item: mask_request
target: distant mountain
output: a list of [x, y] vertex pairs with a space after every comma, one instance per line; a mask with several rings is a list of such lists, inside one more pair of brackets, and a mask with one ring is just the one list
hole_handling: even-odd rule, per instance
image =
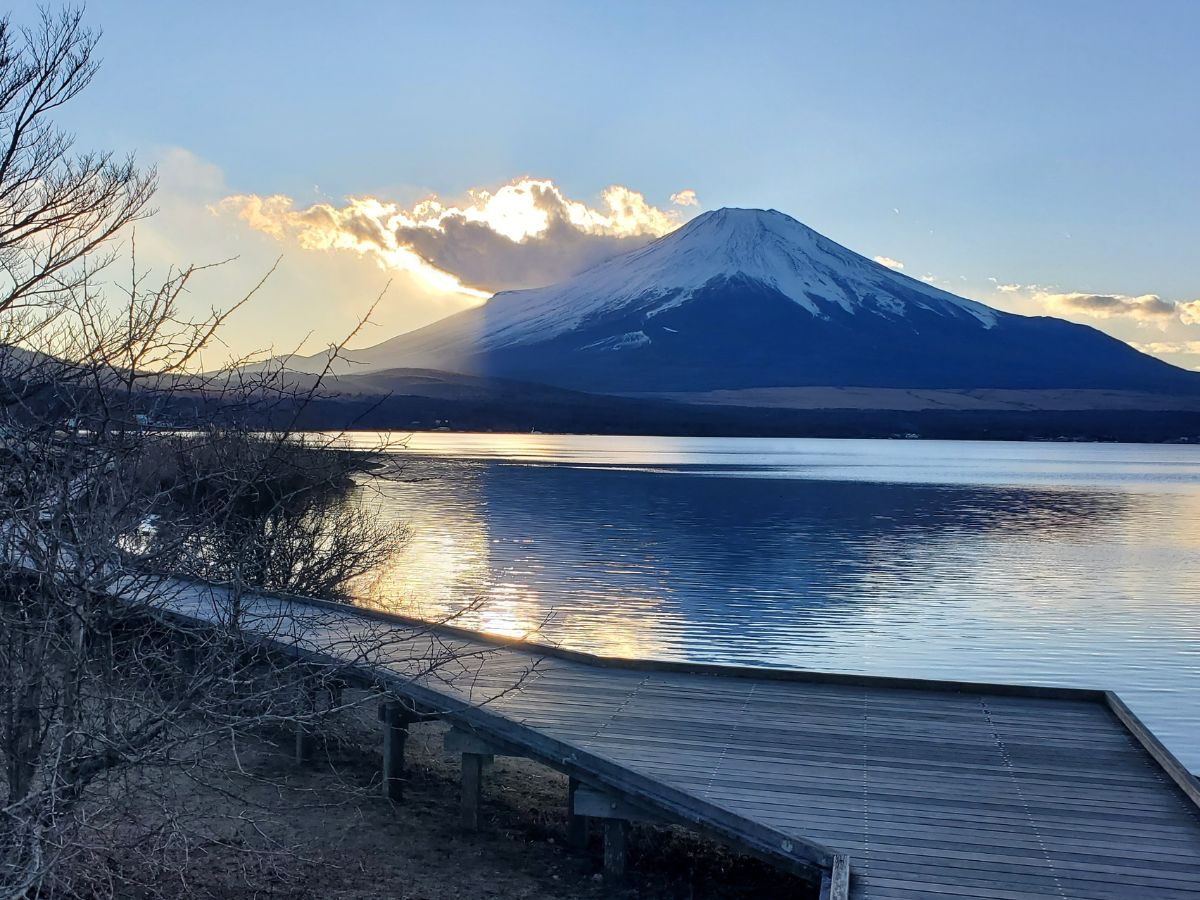
[[[695, 395], [687, 402], [586, 393], [528, 382], [425, 370], [392, 369], [339, 377], [325, 384], [317, 399], [294, 410], [285, 403], [273, 405], [281, 426], [316, 429], [421, 430], [438, 428], [524, 432], [534, 429], [547, 432], [615, 434], [877, 437], [912, 435], [958, 439], [1064, 439], [1150, 441], [1189, 439], [1200, 442], [1200, 395], [1130, 394], [1081, 391], [1015, 392], [814, 388], [758, 390], [790, 390], [808, 395], [803, 404], [772, 397], [747, 396], [741, 405], [724, 396]], [[296, 387], [311, 385], [312, 375], [297, 375]]]
[[555, 286], [499, 293], [483, 305], [353, 354], [359, 372], [403, 366], [527, 380], [598, 393], [708, 392], [718, 390], [821, 386], [930, 389], [1084, 389], [1200, 393], [1200, 376], [1164, 363], [1094, 329], [1051, 317], [1028, 317], [1006, 313], [932, 287], [850, 251], [786, 215], [773, 210], [723, 209], [703, 214], [649, 246], [615, 257]]

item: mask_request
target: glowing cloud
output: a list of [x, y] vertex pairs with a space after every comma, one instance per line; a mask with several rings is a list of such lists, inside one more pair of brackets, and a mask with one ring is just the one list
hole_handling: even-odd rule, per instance
[[[464, 203], [450, 204], [435, 195], [409, 207], [371, 197], [349, 198], [343, 206], [322, 203], [299, 209], [290, 197], [247, 194], [225, 197], [213, 211], [236, 215], [251, 227], [282, 241], [291, 239], [307, 250], [347, 250], [374, 257], [386, 268], [414, 273], [436, 289], [483, 299], [500, 290], [539, 286], [568, 277], [617, 254], [641, 246], [681, 225], [684, 217], [677, 211], [666, 211], [649, 204], [641, 193], [617, 184], [602, 191], [598, 208], [567, 197], [553, 182], [525, 177], [491, 190], [470, 190]], [[686, 195], [698, 206], [694, 191], [680, 191], [673, 199]]]
[[671, 195], [670, 199], [673, 204], [683, 207], [694, 206], [699, 206], [699, 200], [696, 191], [690, 189], [686, 189]]
[[1200, 340], [1187, 340], [1183, 341], [1132, 342], [1132, 346], [1143, 352], [1156, 355], [1169, 354], [1200, 355]]
[[1041, 292], [1034, 297], [1051, 309], [1066, 313], [1074, 313], [1099, 318], [1125, 317], [1144, 322], [1162, 322], [1176, 317], [1179, 313], [1178, 305], [1153, 294], [1136, 296], [1077, 293], [1063, 293], [1053, 294]]
[[1200, 324], [1200, 300], [1184, 301], [1167, 300], [1155, 294], [1129, 295], [1115, 293], [1105, 294], [1082, 292], [1061, 292], [1051, 288], [1035, 284], [1001, 283], [994, 277], [989, 277], [998, 292], [1039, 305], [1058, 315], [1068, 316], [1072, 314], [1101, 319], [1130, 319], [1140, 325], [1151, 323], [1165, 326], [1176, 319], [1185, 325]]
[[904, 270], [904, 264], [900, 261], [887, 256], [873, 256], [874, 261], [882, 265], [895, 270]]

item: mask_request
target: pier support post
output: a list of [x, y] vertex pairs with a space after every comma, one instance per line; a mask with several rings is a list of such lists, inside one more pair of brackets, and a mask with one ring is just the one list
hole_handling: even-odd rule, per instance
[[484, 768], [493, 760], [491, 756], [475, 753], [461, 753], [461, 824], [465, 829], [476, 831], [479, 827], [479, 815], [482, 798], [482, 785]]
[[172, 659], [174, 670], [171, 682], [171, 692], [173, 700], [182, 700], [187, 694], [196, 670], [196, 652], [192, 642], [181, 636], [175, 637]]
[[575, 813], [575, 803], [576, 793], [581, 783], [576, 778], [569, 778], [568, 785], [567, 816], [567, 841], [569, 846], [576, 849], [582, 849], [586, 847], [588, 838], [588, 817]]
[[335, 709], [341, 706], [343, 702], [344, 691], [346, 684], [345, 679], [338, 677], [329, 679], [327, 687], [330, 707]]
[[625, 877], [627, 862], [627, 850], [629, 822], [623, 819], [604, 819], [604, 861], [603, 865], [605, 878], [614, 881], [620, 881]]
[[408, 735], [408, 727], [412, 719], [401, 703], [394, 701], [384, 701], [379, 707], [379, 717], [383, 725], [383, 758], [382, 791], [385, 798], [396, 801], [403, 800], [405, 746]]
[[295, 723], [294, 763], [302, 768], [311, 764], [314, 754], [315, 739], [312, 723], [305, 720], [315, 712], [317, 701], [317, 682], [315, 677], [309, 674], [304, 674], [299, 685], [299, 715]]
[[314, 743], [314, 736], [303, 721], [296, 722], [295, 737], [294, 760], [297, 766], [304, 767], [310, 765], [313, 759]]
[[849, 857], [838, 853], [834, 858], [830, 871], [822, 874], [819, 896], [819, 900], [849, 900]]

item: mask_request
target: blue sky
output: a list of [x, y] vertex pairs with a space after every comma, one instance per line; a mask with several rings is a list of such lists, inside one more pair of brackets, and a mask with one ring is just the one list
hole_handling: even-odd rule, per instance
[[[253, 224], [242, 201], [213, 212], [224, 196], [291, 198], [290, 213], [322, 203], [345, 213], [349, 196], [404, 210], [429, 195], [465, 209], [468, 189], [496, 190], [523, 175], [549, 180], [563, 196], [602, 210], [601, 191], [615, 183], [642, 194], [650, 206], [679, 218], [723, 205], [775, 207], [867, 256], [885, 256], [948, 289], [1020, 312], [1065, 314], [1149, 347], [1182, 365], [1200, 367], [1200, 326], [1160, 310], [1200, 296], [1200, 86], [1200, 2], [1041, 2], [617, 3], [161, 3], [106, 0], [88, 5], [90, 22], [103, 29], [103, 68], [93, 88], [63, 116], [83, 144], [128, 149], [163, 168], [162, 220], [141, 226], [151, 263], [208, 260], [234, 246], [243, 258], [211, 283], [214, 296], [234, 289], [282, 250], [284, 270], [238, 327], [285, 345], [311, 331], [319, 342], [333, 337], [385, 282], [396, 258], [315, 238], [298, 225]], [[412, 276], [402, 268], [380, 309], [378, 340], [472, 301]], [[687, 188], [697, 193], [698, 206], [673, 206], [670, 197]], [[1063, 298], [1097, 295], [1119, 300], [1102, 305]], [[34, 7], [21, 3], [13, 18], [28, 21]], [[1125, 303], [1152, 294], [1163, 303]]]

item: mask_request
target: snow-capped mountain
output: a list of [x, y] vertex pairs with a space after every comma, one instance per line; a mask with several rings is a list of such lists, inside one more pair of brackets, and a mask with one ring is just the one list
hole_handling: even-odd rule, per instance
[[1052, 318], [1011, 315], [932, 287], [850, 251], [786, 215], [773, 210], [723, 209], [704, 214], [646, 247], [612, 258], [558, 285], [497, 294], [485, 304], [354, 354], [359, 371], [401, 366], [520, 378], [595, 392], [708, 391], [718, 389], [819, 385], [927, 388], [1111, 388], [1135, 390], [1200, 390], [1200, 378], [1143, 354], [1095, 329]]

